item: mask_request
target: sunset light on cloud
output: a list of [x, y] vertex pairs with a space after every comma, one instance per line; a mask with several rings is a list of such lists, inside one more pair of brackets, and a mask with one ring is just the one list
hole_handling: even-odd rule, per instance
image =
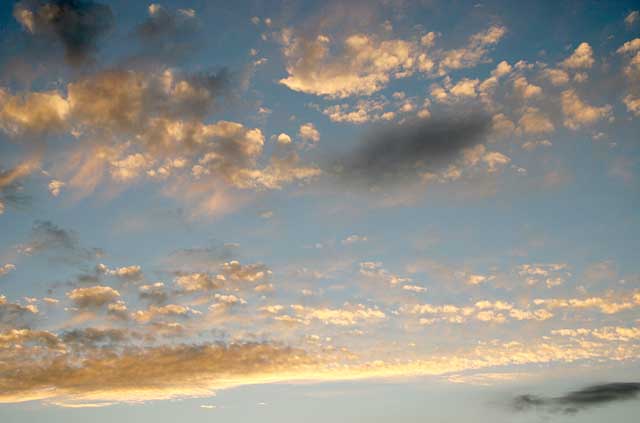
[[225, 421], [334, 422], [572, 422], [635, 422], [640, 411], [640, 13], [634, 1], [443, 2], [439, 1], [171, 1], [152, 3], [118, 0], [11, 0], [0, 5], [0, 422]]

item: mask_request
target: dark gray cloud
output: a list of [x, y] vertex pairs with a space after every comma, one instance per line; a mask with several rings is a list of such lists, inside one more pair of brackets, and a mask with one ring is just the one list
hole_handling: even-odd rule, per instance
[[91, 60], [96, 49], [98, 41], [106, 35], [112, 28], [114, 21], [113, 13], [108, 5], [80, 0], [21, 0], [14, 6], [14, 16], [28, 31], [36, 36], [54, 38], [62, 44], [65, 50], [65, 57], [68, 62], [74, 65], [79, 65]]
[[142, 44], [142, 49], [133, 60], [139, 62], [159, 60], [172, 62], [179, 61], [199, 51], [203, 41], [200, 36], [201, 23], [193, 9], [182, 9], [170, 10], [158, 4], [154, 4], [149, 7], [149, 15], [146, 20], [137, 26], [134, 32], [135, 36]]
[[30, 238], [28, 242], [18, 247], [20, 252], [27, 255], [33, 255], [43, 253], [51, 253], [51, 257], [66, 262], [76, 262], [80, 260], [89, 260], [103, 256], [102, 250], [94, 248], [86, 248], [81, 246], [78, 235], [74, 231], [64, 229], [49, 221], [35, 221], [32, 228]]
[[191, 9], [185, 9], [169, 10], [160, 5], [155, 4], [149, 7], [149, 15], [147, 19], [136, 28], [136, 35], [143, 39], [148, 40], [166, 38], [186, 37], [192, 35], [200, 28], [200, 24], [195, 14], [195, 11]]
[[393, 184], [416, 175], [418, 171], [435, 171], [455, 160], [465, 148], [481, 142], [490, 129], [490, 117], [480, 114], [468, 114], [456, 116], [447, 116], [426, 120], [413, 121], [402, 124], [387, 124], [374, 127], [362, 139], [359, 145], [345, 156], [334, 161], [332, 167], [337, 170], [341, 180], [352, 183], [362, 183], [366, 185], [378, 185]]
[[69, 344], [75, 348], [84, 347], [111, 346], [123, 343], [129, 339], [130, 335], [128, 331], [123, 329], [110, 329], [88, 328], [82, 329], [75, 329], [64, 332], [61, 337], [66, 344]]
[[556, 397], [544, 397], [527, 394], [516, 397], [513, 401], [513, 407], [515, 410], [522, 411], [541, 408], [551, 412], [570, 414], [592, 407], [620, 401], [636, 399], [640, 393], [640, 383], [626, 382], [619, 382], [617, 383], [611, 383], [595, 385], [591, 386]]

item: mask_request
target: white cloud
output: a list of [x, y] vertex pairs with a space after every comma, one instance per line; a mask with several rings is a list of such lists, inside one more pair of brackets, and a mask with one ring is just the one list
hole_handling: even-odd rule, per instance
[[318, 142], [320, 139], [320, 134], [313, 123], [305, 123], [300, 126], [299, 130], [299, 134], [300, 138], [306, 141], [310, 141], [314, 143]]
[[569, 57], [562, 62], [562, 66], [568, 69], [586, 69], [591, 68], [595, 61], [593, 57], [593, 51], [590, 45], [586, 42], [582, 42]]
[[599, 107], [589, 105], [579, 98], [577, 94], [574, 90], [567, 90], [562, 93], [561, 97], [562, 109], [565, 116], [564, 125], [569, 128], [575, 130], [584, 126], [588, 126], [593, 124], [600, 120], [611, 118], [612, 109], [612, 105], [606, 105]]

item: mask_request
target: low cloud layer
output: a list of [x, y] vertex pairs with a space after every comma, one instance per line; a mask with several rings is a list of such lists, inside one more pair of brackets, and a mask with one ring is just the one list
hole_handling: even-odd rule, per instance
[[572, 414], [593, 407], [611, 403], [629, 400], [636, 399], [640, 393], [640, 383], [635, 383], [631, 382], [623, 383], [618, 382], [591, 386], [556, 397], [542, 397], [528, 394], [519, 396], [514, 399], [513, 404], [514, 408], [519, 411], [526, 411], [532, 409], [545, 409], [551, 412], [559, 413]]

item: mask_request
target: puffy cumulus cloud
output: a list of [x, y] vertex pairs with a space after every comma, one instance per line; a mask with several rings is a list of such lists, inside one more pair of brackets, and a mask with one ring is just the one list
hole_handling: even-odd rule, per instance
[[525, 99], [528, 99], [538, 97], [542, 95], [542, 87], [529, 83], [524, 76], [517, 76], [513, 81], [513, 88], [515, 93]]
[[[323, 34], [311, 37], [298, 36], [291, 28], [283, 30], [280, 37], [283, 45], [283, 53], [286, 61], [288, 77], [281, 79], [280, 82], [293, 90], [333, 98], [344, 98], [357, 95], [370, 95], [384, 88], [393, 79], [405, 78], [417, 71], [432, 75], [444, 75], [450, 70], [472, 67], [480, 63], [489, 62], [487, 55], [492, 47], [505, 35], [507, 29], [497, 24], [470, 37], [467, 46], [450, 50], [433, 50], [437, 34], [431, 32], [423, 35], [418, 39], [384, 39], [375, 35], [358, 33], [349, 35], [343, 39], [335, 40]], [[508, 72], [506, 61], [497, 72], [502, 75]]]
[[286, 184], [296, 182], [305, 183], [322, 174], [322, 170], [314, 166], [302, 166], [300, 162], [300, 156], [294, 151], [289, 151], [279, 155], [272, 156], [268, 165], [261, 169], [240, 169], [232, 176], [232, 182], [237, 188], [262, 190], [269, 189], [280, 189]]
[[492, 76], [499, 77], [497, 78], [508, 75], [512, 71], [513, 67], [506, 61], [501, 61], [492, 72]]
[[192, 315], [200, 314], [200, 312], [187, 306], [176, 304], [169, 304], [161, 306], [152, 305], [146, 310], [139, 310], [132, 313], [132, 318], [141, 323], [146, 323], [152, 320], [160, 318], [187, 318]]
[[470, 285], [478, 285], [486, 282], [492, 279], [490, 276], [488, 276], [477, 274], [468, 274], [466, 278], [466, 283]]
[[485, 153], [482, 157], [482, 161], [487, 164], [487, 171], [490, 173], [494, 173], [500, 170], [512, 160], [509, 157], [501, 153], [496, 151], [494, 151]]
[[239, 261], [233, 260], [222, 264], [221, 270], [226, 280], [240, 282], [245, 282], [254, 283], [262, 281], [268, 278], [272, 275], [272, 271], [265, 265], [261, 264], [256, 264], [242, 265]]
[[636, 116], [640, 116], [640, 97], [636, 98], [630, 95], [628, 95], [624, 97], [623, 101], [626, 106], [628, 111], [632, 113]]
[[443, 74], [451, 70], [473, 67], [480, 63], [488, 61], [487, 55], [491, 47], [496, 44], [503, 38], [507, 31], [504, 26], [494, 25], [489, 28], [485, 31], [475, 34], [469, 38], [469, 44], [465, 47], [446, 51], [442, 53], [442, 58], [439, 65], [440, 73]]
[[113, 268], [111, 268], [101, 263], [97, 265], [96, 269], [99, 273], [111, 276], [114, 276], [121, 279], [131, 281], [140, 280], [142, 277], [142, 271], [140, 265], [135, 265]]
[[221, 274], [213, 275], [206, 273], [200, 273], [197, 272], [193, 273], [180, 274], [173, 280], [179, 288], [185, 292], [189, 293], [192, 292], [204, 292], [217, 289], [223, 286], [224, 282], [226, 281], [226, 277]]
[[555, 128], [552, 122], [547, 115], [538, 108], [534, 107], [527, 107], [524, 111], [518, 122], [518, 129], [527, 134], [541, 134], [553, 132]]
[[377, 322], [386, 318], [386, 314], [377, 308], [373, 308], [367, 307], [361, 304], [351, 304], [347, 303], [341, 308], [315, 307], [311, 307], [295, 304], [290, 306], [290, 314], [283, 313], [284, 307], [271, 306], [263, 310], [273, 315], [274, 320], [286, 323], [309, 325], [314, 321], [318, 321], [326, 325], [347, 326]]
[[70, 113], [69, 101], [56, 91], [27, 93], [19, 95], [13, 95], [5, 89], [0, 87], [0, 128], [9, 135], [16, 138], [41, 135], [52, 132], [60, 132], [67, 128], [67, 119]]
[[425, 172], [421, 175], [424, 183], [430, 183], [434, 182], [441, 183], [452, 182], [460, 180], [466, 177], [475, 176], [479, 175], [483, 173], [490, 174], [494, 174], [502, 171], [506, 165], [511, 162], [511, 158], [505, 154], [495, 151], [488, 151], [486, 147], [482, 144], [477, 145], [463, 149], [459, 158], [445, 168], [437, 172]]
[[220, 264], [218, 273], [189, 272], [191, 273], [179, 272], [173, 281], [183, 293], [202, 293], [217, 290], [226, 287], [241, 288], [243, 285], [237, 282], [253, 284], [266, 283], [272, 275], [272, 271], [265, 265], [261, 264], [250, 264], [244, 265], [236, 260], [231, 260]]
[[3, 276], [16, 269], [16, 267], [14, 264], [8, 263], [7, 264], [1, 265], [0, 268], [0, 276]]
[[627, 55], [624, 71], [628, 81], [627, 93], [623, 98], [623, 102], [629, 112], [636, 116], [640, 116], [640, 38], [635, 39], [627, 42], [625, 42], [616, 52], [623, 55]]
[[612, 110], [612, 106], [608, 104], [600, 107], [590, 105], [584, 102], [577, 94], [574, 90], [567, 90], [562, 92], [561, 97], [562, 110], [565, 116], [564, 125], [569, 128], [575, 130], [584, 126], [588, 126], [593, 124], [600, 120], [611, 118]]
[[110, 31], [113, 25], [113, 15], [110, 6], [86, 0], [21, 0], [15, 4], [13, 12], [15, 18], [27, 31], [35, 36], [54, 39], [64, 47], [66, 60], [73, 65], [82, 64], [90, 60], [97, 47], [97, 43]]
[[[476, 98], [478, 95], [478, 90], [480, 83], [480, 79], [474, 79], [464, 78], [454, 84], [452, 83], [450, 78], [446, 76], [442, 86], [438, 84], [432, 84], [430, 87], [430, 93], [436, 102], [449, 104], [457, 101], [461, 101]], [[483, 89], [488, 89], [485, 85]]]
[[73, 302], [76, 307], [83, 309], [100, 308], [119, 299], [121, 294], [116, 290], [108, 286], [97, 285], [92, 287], [80, 288], [76, 288], [66, 294], [67, 297]]
[[[299, 156], [293, 148], [279, 148], [269, 157], [263, 157], [264, 135], [260, 129], [247, 127], [240, 123], [222, 120], [207, 124], [202, 120], [217, 107], [220, 98], [228, 95], [231, 85], [229, 72], [185, 74], [168, 69], [157, 73], [113, 70], [99, 72], [68, 84], [66, 97], [47, 93], [45, 106], [30, 106], [28, 101], [42, 103], [42, 98], [30, 93], [25, 101], [18, 101], [15, 96], [5, 95], [2, 104], [5, 111], [0, 120], [4, 128], [18, 134], [62, 125], [83, 142], [73, 144], [51, 172], [76, 195], [87, 195], [96, 189], [107, 177], [122, 188], [144, 178], [164, 183], [164, 194], [197, 203], [197, 210], [216, 212], [232, 206], [231, 189], [248, 190], [280, 189], [286, 184], [306, 181], [322, 173], [316, 166], [301, 166]], [[319, 133], [312, 124], [301, 127], [301, 138], [314, 142], [319, 139]], [[64, 113], [50, 105], [64, 104]]]
[[640, 38], [635, 38], [635, 39], [625, 42], [622, 46], [617, 49], [617, 53], [622, 54], [631, 53], [640, 50]]
[[290, 136], [285, 133], [280, 133], [277, 137], [276, 139], [279, 144], [287, 145], [292, 143], [292, 140]]
[[568, 265], [565, 263], [552, 263], [550, 264], [522, 264], [516, 269], [519, 276], [523, 277], [527, 285], [535, 285], [544, 282], [548, 288], [551, 288], [562, 284], [573, 275], [568, 271]]
[[307, 38], [293, 34], [292, 30], [285, 30], [282, 35], [283, 49], [288, 76], [279, 82], [293, 90], [333, 98], [343, 98], [355, 95], [369, 95], [385, 87], [391, 78], [401, 78], [410, 74], [415, 61], [414, 57], [415, 43], [398, 39], [382, 40], [373, 35], [361, 34], [353, 34], [342, 40], [340, 53], [332, 55], [330, 47], [333, 41], [326, 35], [319, 35], [313, 38]]
[[562, 69], [558, 69], [550, 68], [542, 70], [542, 75], [547, 79], [555, 86], [561, 86], [565, 85], [569, 82], [570, 78], [569, 73]]
[[351, 106], [348, 104], [338, 104], [330, 106], [324, 109], [323, 112], [332, 122], [344, 122], [356, 124], [360, 124], [382, 120], [390, 120], [395, 118], [395, 112], [385, 111], [385, 108], [389, 103], [383, 98], [378, 100], [371, 99], [369, 100], [359, 100], [355, 105]]
[[298, 134], [300, 138], [306, 141], [310, 141], [314, 143], [318, 142], [320, 139], [320, 134], [313, 123], [305, 123], [300, 126]]
[[49, 191], [52, 196], [57, 197], [60, 195], [62, 188], [66, 185], [63, 181], [57, 180], [54, 179], [49, 182], [48, 187]]
[[569, 57], [564, 60], [561, 64], [564, 68], [571, 69], [587, 69], [591, 68], [595, 61], [593, 57], [593, 51], [590, 45], [586, 42], [582, 42], [574, 51]]

